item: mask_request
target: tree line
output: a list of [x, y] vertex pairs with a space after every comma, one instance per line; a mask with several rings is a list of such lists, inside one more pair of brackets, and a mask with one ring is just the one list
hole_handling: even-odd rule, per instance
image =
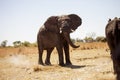
[[23, 41], [25, 42], [19, 41], [14, 41], [13, 44], [12, 42], [13, 46], [7, 46], [7, 42], [9, 41], [5, 40], [1, 42], [0, 47], [37, 47], [37, 42], [31, 43], [28, 41]]
[[[75, 38], [77, 39], [71, 39], [73, 43], [78, 42], [84, 42], [88, 43], [93, 42], [106, 42], [106, 38], [103, 36], [99, 36], [95, 38], [92, 36], [87, 36], [89, 37], [85, 37], [84, 39]], [[13, 46], [8, 46], [11, 47], [18, 47], [22, 46], [27, 47], [37, 47], [37, 42], [31, 43], [28, 41], [20, 42], [22, 41], [14, 41], [13, 44]], [[7, 44], [7, 42], [9, 41], [5, 40], [1, 42], [0, 47], [8, 47]]]
[[83, 39], [75, 38], [77, 39], [72, 39], [72, 42], [84, 42], [88, 43], [93, 42], [106, 42], [106, 38], [103, 36], [99, 36], [94, 39], [93, 37], [86, 37]]

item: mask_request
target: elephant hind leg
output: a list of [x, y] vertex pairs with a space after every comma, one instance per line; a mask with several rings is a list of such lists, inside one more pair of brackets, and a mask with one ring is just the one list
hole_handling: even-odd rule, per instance
[[116, 75], [116, 80], [120, 80], [120, 66], [119, 62], [113, 59], [113, 64], [114, 72]]
[[39, 55], [38, 64], [44, 65], [43, 60], [42, 61], [43, 50], [39, 50]]
[[50, 56], [54, 48], [50, 48], [48, 49], [47, 50], [47, 54], [45, 62], [46, 65], [51, 65], [50, 58]]

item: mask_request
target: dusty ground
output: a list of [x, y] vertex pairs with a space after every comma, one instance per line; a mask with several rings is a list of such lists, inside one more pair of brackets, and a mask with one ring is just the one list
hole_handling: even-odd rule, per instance
[[[108, 49], [107, 51], [107, 47], [105, 43], [97, 43], [93, 44], [92, 43], [88, 44], [81, 44], [81, 47], [77, 49], [72, 49], [70, 50], [71, 60], [73, 64], [74, 65], [64, 67], [60, 67], [58, 64], [58, 55], [55, 49], [51, 56], [51, 60], [52, 66], [42, 66], [37, 64], [38, 56], [37, 52], [37, 48], [0, 48], [0, 80], [115, 80], [115, 76], [113, 72], [112, 62], [110, 58], [109, 51]], [[45, 59], [46, 52], [44, 52], [44, 56], [43, 59]]]

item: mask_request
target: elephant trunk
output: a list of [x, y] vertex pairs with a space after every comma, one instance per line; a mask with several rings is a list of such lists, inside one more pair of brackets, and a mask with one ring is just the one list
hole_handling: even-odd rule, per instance
[[79, 46], [74, 45], [71, 40], [70, 38], [70, 34], [66, 32], [63, 32], [63, 33], [65, 37], [65, 38], [70, 45], [70, 46], [74, 48], [78, 48]]

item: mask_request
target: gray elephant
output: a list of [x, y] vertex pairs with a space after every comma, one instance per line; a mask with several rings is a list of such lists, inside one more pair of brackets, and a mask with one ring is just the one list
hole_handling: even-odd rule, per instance
[[114, 73], [118, 75], [117, 76], [116, 79], [119, 80], [120, 80], [120, 18], [116, 18], [118, 17], [114, 18], [113, 20], [109, 19], [108, 24], [106, 26], [106, 30], [105, 28], [107, 42], [111, 52], [111, 57], [113, 61], [113, 63]]
[[[74, 14], [70, 14], [70, 15], [54, 16], [49, 17], [44, 24], [40, 29], [37, 36], [38, 49], [39, 53], [39, 58], [38, 63], [42, 65], [44, 65], [42, 58], [43, 52], [43, 50], [47, 50], [47, 53], [45, 63], [47, 65], [51, 65], [50, 58], [51, 53], [53, 50], [55, 46], [58, 52], [59, 60], [59, 65], [61, 66], [70, 65], [72, 64], [70, 60], [69, 48], [69, 44], [74, 48], [78, 48], [79, 46], [74, 45], [70, 39], [70, 33], [74, 31], [79, 27], [77, 26], [80, 26], [82, 22], [81, 18], [78, 15]], [[64, 64], [63, 49], [64, 49], [65, 54], [66, 64]]]

